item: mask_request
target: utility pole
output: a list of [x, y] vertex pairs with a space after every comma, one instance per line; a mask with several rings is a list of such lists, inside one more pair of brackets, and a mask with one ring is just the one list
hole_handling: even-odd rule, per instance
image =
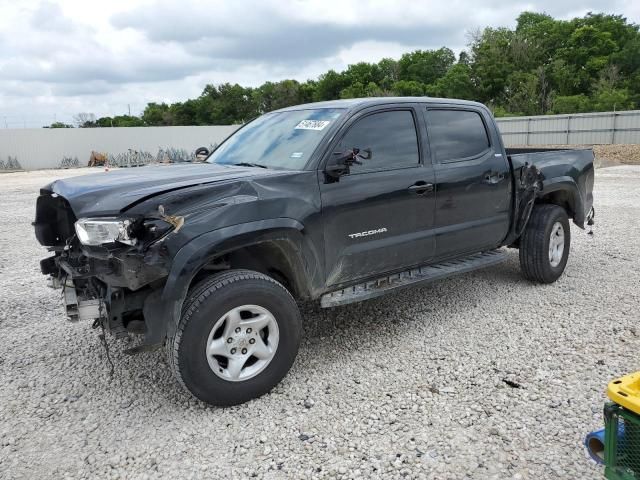
[[131, 116], [131, 113], [130, 104], [128, 104], [128, 116]]

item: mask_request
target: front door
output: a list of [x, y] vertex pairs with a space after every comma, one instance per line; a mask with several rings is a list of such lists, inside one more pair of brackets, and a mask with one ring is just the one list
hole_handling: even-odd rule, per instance
[[429, 161], [426, 165], [421, 161], [422, 136], [418, 135], [424, 119], [418, 119], [413, 107], [370, 111], [357, 116], [344, 127], [338, 142], [329, 154], [355, 148], [371, 151], [371, 158], [351, 167], [350, 173], [339, 178], [337, 182], [321, 182], [322, 213], [324, 227], [327, 286], [343, 285], [426, 262], [433, 257], [435, 245], [433, 230], [435, 198], [433, 193], [434, 173]]

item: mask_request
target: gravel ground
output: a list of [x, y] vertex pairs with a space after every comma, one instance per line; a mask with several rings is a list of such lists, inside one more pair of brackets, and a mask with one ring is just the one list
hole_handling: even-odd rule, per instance
[[5, 478], [326, 478], [602, 478], [602, 470], [587, 459], [581, 444], [585, 433], [601, 427], [606, 385], [609, 379], [638, 369], [640, 279], [640, 167], [620, 166], [596, 171], [597, 226], [593, 238], [573, 227], [573, 245], [566, 273], [555, 285], [533, 285], [521, 279], [516, 250], [505, 264], [369, 302], [323, 311], [313, 305], [304, 305], [305, 328], [303, 344], [293, 370], [271, 394], [238, 407], [219, 409], [207, 407], [182, 392], [170, 375], [160, 351], [128, 358], [122, 352], [127, 344], [109, 340], [116, 371], [112, 378], [97, 334], [86, 325], [65, 322], [58, 293], [47, 288], [37, 263], [46, 253], [34, 240], [31, 224], [38, 187], [56, 177], [83, 174], [88, 170], [19, 173], [0, 176], [2, 188], [0, 226], [0, 477]]

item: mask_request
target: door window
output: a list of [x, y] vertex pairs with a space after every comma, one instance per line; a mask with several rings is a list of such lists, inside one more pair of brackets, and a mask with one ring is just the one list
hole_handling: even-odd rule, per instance
[[479, 113], [472, 111], [438, 109], [428, 111], [427, 116], [429, 139], [431, 147], [437, 161], [442, 163], [458, 161], [478, 156], [489, 149], [490, 144], [485, 125]]
[[375, 170], [387, 170], [417, 166], [419, 162], [418, 137], [412, 112], [408, 110], [398, 110], [375, 113], [358, 120], [348, 131], [339, 143], [338, 150], [345, 151], [349, 149], [358, 148], [362, 153], [366, 150], [371, 150], [371, 158], [359, 160], [363, 165], [353, 165], [350, 173], [358, 173]]

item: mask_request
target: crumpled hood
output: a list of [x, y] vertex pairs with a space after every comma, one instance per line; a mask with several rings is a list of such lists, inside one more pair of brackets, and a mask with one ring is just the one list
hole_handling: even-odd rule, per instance
[[143, 167], [121, 169], [58, 180], [46, 186], [42, 190], [53, 192], [65, 198], [69, 203], [77, 217], [118, 215], [133, 204], [162, 193], [197, 185], [228, 182], [236, 180], [277, 174], [281, 171], [249, 167], [226, 166], [206, 163], [202, 164], [187, 164], [153, 165]]

